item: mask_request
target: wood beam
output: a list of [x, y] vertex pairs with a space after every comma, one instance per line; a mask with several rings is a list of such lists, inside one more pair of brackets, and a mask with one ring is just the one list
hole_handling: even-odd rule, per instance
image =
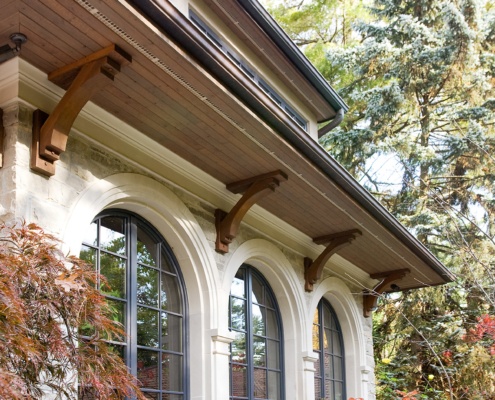
[[[371, 290], [364, 291], [363, 296], [363, 314], [366, 318], [370, 317], [372, 312], [376, 309], [378, 299], [392, 283], [401, 279], [411, 272], [409, 269], [398, 269], [400, 270], [387, 271], [387, 272], [372, 274], [369, 276], [373, 279], [381, 279], [381, 282], [377, 285]], [[396, 289], [399, 290], [400, 289], [396, 284]]]
[[112, 45], [50, 73], [47, 78], [67, 90], [50, 115], [39, 114], [33, 117], [33, 138], [31, 152], [31, 169], [48, 176], [54, 175], [54, 162], [60, 158], [60, 154], [65, 151], [69, 133], [75, 120], [86, 103], [97, 93], [112, 83], [116, 74], [120, 71], [122, 66], [131, 62], [131, 56], [116, 45]]
[[215, 250], [223, 255], [229, 251], [229, 245], [236, 236], [241, 222], [248, 210], [261, 199], [273, 192], [282, 182], [287, 180], [287, 175], [283, 172], [279, 170], [272, 172], [229, 184], [225, 187], [233, 193], [243, 193], [243, 195], [229, 213], [219, 209], [215, 210], [215, 223], [217, 235]]
[[325, 265], [332, 255], [336, 253], [343, 248], [351, 244], [357, 237], [362, 235], [361, 231], [357, 229], [350, 230], [314, 238], [313, 241], [318, 244], [327, 244], [325, 249], [315, 261], [313, 261], [307, 257], [304, 260], [304, 264], [305, 270], [304, 274], [305, 282], [305, 289], [307, 292], [311, 292], [315, 283], [321, 279], [322, 272]]

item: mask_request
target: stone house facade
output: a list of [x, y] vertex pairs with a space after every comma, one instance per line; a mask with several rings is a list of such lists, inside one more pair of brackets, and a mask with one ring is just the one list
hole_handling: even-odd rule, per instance
[[117, 344], [131, 369], [141, 380], [150, 399], [321, 399], [374, 398], [373, 351], [370, 315], [381, 292], [447, 283], [453, 276], [317, 145], [317, 137], [332, 127], [320, 128], [320, 123], [338, 121], [347, 108], [344, 101], [326, 83], [255, 0], [161, 0], [151, 1], [53, 0], [39, 1], [8, 1], [0, 25], [1, 45], [16, 31], [28, 37], [14, 57], [0, 63], [1, 165], [0, 214], [2, 221], [24, 220], [35, 222], [61, 239], [67, 252], [86, 257], [112, 282], [112, 289], [101, 288], [116, 309], [129, 334], [129, 342]]

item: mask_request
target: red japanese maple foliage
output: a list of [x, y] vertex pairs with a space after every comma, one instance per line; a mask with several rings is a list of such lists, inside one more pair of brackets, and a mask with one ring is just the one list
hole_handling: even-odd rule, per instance
[[[55, 393], [61, 398], [76, 398], [78, 390], [87, 390], [88, 398], [99, 399], [122, 399], [126, 396], [144, 399], [135, 379], [130, 373], [120, 357], [113, 352], [108, 340], [119, 338], [124, 334], [119, 324], [111, 319], [110, 310], [103, 297], [95, 287], [96, 275], [92, 267], [74, 257], [66, 257], [59, 251], [59, 242], [36, 225], [23, 223], [15, 225], [0, 224], [0, 399], [39, 399], [47, 391]], [[90, 327], [91, 335], [82, 341], [78, 334], [78, 328], [83, 326]]]
[[478, 342], [484, 339], [487, 339], [491, 341], [488, 350], [491, 356], [495, 356], [495, 316], [486, 314], [477, 318], [477, 322], [474, 328], [470, 329], [464, 337], [464, 340], [468, 342]]

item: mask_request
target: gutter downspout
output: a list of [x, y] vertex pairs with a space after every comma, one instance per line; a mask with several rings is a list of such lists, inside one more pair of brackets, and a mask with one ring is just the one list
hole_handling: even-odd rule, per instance
[[340, 108], [335, 116], [332, 120], [329, 121], [332, 121], [320, 129], [318, 131], [318, 139], [319, 139], [324, 135], [335, 128], [336, 127], [343, 121], [344, 117], [344, 109]]

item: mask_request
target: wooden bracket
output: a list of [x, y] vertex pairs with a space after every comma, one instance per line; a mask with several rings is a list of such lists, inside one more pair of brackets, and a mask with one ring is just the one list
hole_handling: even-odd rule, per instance
[[324, 266], [333, 254], [352, 243], [357, 237], [362, 235], [361, 231], [357, 229], [350, 230], [314, 238], [313, 241], [318, 244], [327, 244], [327, 246], [317, 259], [314, 261], [307, 257], [304, 260], [304, 264], [305, 270], [304, 274], [305, 282], [305, 290], [310, 293], [313, 289], [313, 286], [321, 277]]
[[69, 133], [76, 118], [86, 103], [98, 92], [113, 82], [115, 75], [120, 71], [122, 66], [129, 64], [132, 60], [131, 56], [116, 45], [112, 45], [50, 73], [48, 79], [67, 90], [50, 115], [40, 114], [33, 116], [33, 136], [31, 152], [31, 169], [50, 177], [55, 173], [54, 162], [60, 158], [60, 154], [65, 151]]
[[[372, 274], [369, 276], [373, 279], [382, 279], [380, 283], [371, 290], [364, 291], [363, 296], [363, 314], [366, 318], [370, 317], [372, 312], [376, 309], [377, 305], [378, 298], [386, 289], [390, 285], [394, 282], [401, 279], [409, 273], [410, 273], [410, 269], [400, 269], [398, 270], [391, 271], [380, 273]], [[399, 289], [398, 285], [396, 289]]]
[[264, 197], [273, 192], [279, 186], [281, 182], [287, 180], [287, 175], [283, 172], [279, 170], [272, 172], [229, 184], [225, 187], [233, 193], [243, 193], [243, 195], [229, 213], [219, 209], [215, 210], [215, 223], [217, 235], [216, 240], [216, 251], [223, 254], [227, 253], [229, 249], [229, 245], [236, 236], [241, 222], [248, 210], [257, 202]]

